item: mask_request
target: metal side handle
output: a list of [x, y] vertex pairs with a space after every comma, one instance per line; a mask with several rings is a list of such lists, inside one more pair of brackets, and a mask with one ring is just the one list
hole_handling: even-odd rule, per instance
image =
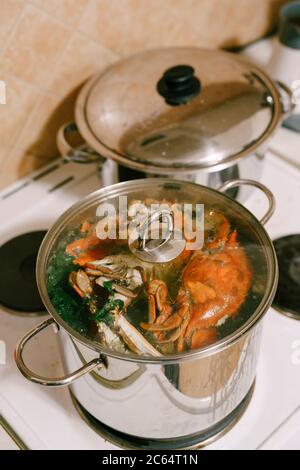
[[105, 358], [100, 356], [92, 360], [71, 374], [55, 378], [49, 378], [41, 376], [32, 371], [25, 363], [23, 357], [23, 352], [27, 342], [47, 327], [53, 324], [60, 328], [53, 319], [49, 318], [31, 330], [22, 338], [17, 346], [15, 353], [15, 361], [18, 368], [24, 377], [32, 382], [45, 386], [56, 387], [60, 387], [69, 385], [76, 380], [95, 369], [97, 367], [106, 367]]
[[284, 114], [283, 118], [285, 119], [295, 112], [296, 106], [296, 104], [293, 90], [287, 85], [281, 81], [277, 80], [275, 82], [280, 95], [282, 110], [283, 114]]
[[273, 194], [266, 186], [259, 182], [254, 180], [242, 179], [237, 179], [235, 180], [230, 180], [226, 182], [220, 187], [219, 186], [218, 191], [223, 192], [227, 191], [229, 189], [236, 187], [243, 186], [243, 185], [256, 187], [262, 191], [266, 196], [269, 202], [269, 206], [267, 211], [264, 216], [260, 220], [261, 225], [265, 225], [272, 216], [275, 210], [276, 205], [275, 198]]
[[75, 148], [69, 143], [68, 138], [72, 134], [79, 134], [77, 126], [75, 122], [69, 122], [62, 125], [58, 131], [57, 136], [57, 146], [63, 158], [68, 161], [79, 163], [105, 163], [105, 158], [104, 158], [96, 152], [86, 145], [82, 145], [77, 148]]

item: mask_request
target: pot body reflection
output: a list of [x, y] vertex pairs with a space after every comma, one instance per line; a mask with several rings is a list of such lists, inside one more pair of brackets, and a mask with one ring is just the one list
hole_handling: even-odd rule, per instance
[[[188, 436], [197, 433], [203, 433], [215, 426], [231, 414], [239, 406], [250, 390], [254, 382], [260, 343], [262, 321], [231, 345], [208, 356], [168, 365], [135, 363], [108, 357], [107, 368], [94, 371], [75, 382], [70, 387], [73, 395], [83, 408], [102, 423], [120, 432], [141, 438], [152, 439], [171, 439]], [[77, 369], [95, 357], [96, 353], [69, 336], [65, 330], [60, 329], [59, 336], [66, 373]]]
[[[194, 183], [214, 189], [217, 189], [225, 183], [232, 180], [250, 178], [251, 180], [260, 181], [262, 176], [265, 160], [265, 152], [252, 154], [227, 168], [222, 170], [214, 170], [209, 171], [201, 170], [190, 173], [184, 173], [180, 175], [180, 180]], [[176, 180], [179, 176], [171, 173], [164, 175], [150, 173], [148, 174], [140, 172], [121, 166], [110, 160], [106, 160], [100, 165], [99, 172], [101, 179], [107, 186], [119, 182], [143, 178], [167, 178]], [[243, 186], [229, 190], [226, 194], [240, 202], [245, 203], [254, 191], [254, 188], [249, 186]]]

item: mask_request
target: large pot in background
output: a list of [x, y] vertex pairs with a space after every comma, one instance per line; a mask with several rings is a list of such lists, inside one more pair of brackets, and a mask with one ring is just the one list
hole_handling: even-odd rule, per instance
[[[75, 401], [101, 429], [106, 437], [128, 447], [181, 448], [206, 443], [231, 427], [241, 414], [249, 401], [254, 385], [263, 315], [269, 307], [275, 294], [278, 276], [276, 259], [272, 243], [263, 226], [274, 211], [274, 201], [270, 192], [260, 183], [248, 181], [234, 181], [223, 185], [222, 191], [242, 185], [255, 186], [264, 191], [270, 203], [269, 211], [260, 222], [244, 207], [221, 192], [195, 184], [162, 178], [154, 178], [128, 182], [101, 189], [76, 204], [60, 217], [47, 234], [40, 249], [37, 264], [37, 278], [41, 297], [51, 317], [26, 335], [18, 345], [16, 353], [17, 365], [24, 376], [33, 382], [47, 386], [69, 386]], [[240, 324], [230, 328], [223, 337], [213, 344], [199, 349], [159, 357], [122, 353], [103, 346], [92, 336], [74, 329], [62, 319], [49, 297], [47, 286], [49, 263], [68, 233], [76, 228], [86, 219], [94, 216], [100, 203], [107, 202], [117, 205], [119, 196], [127, 196], [129, 200], [142, 200], [150, 195], [154, 198], [195, 204], [200, 203], [220, 209], [238, 230], [239, 236], [251, 260], [253, 275], [253, 283], [248, 297], [245, 317]], [[54, 379], [38, 376], [26, 366], [23, 359], [23, 349], [27, 342], [40, 331], [52, 323], [56, 325], [61, 345], [62, 357], [66, 370], [67, 376]]]
[[[78, 97], [75, 110], [75, 123], [68, 123], [60, 129], [57, 140], [59, 149], [64, 158], [81, 163], [111, 159], [123, 166], [150, 176], [162, 176], [187, 180], [210, 187], [217, 188], [225, 181], [235, 178], [245, 178], [259, 180], [262, 170], [264, 151], [269, 138], [281, 122], [284, 114], [292, 110], [293, 106], [287, 89], [274, 82], [261, 70], [241, 57], [224, 51], [195, 48], [165, 48], [141, 53], [114, 64], [103, 73], [93, 77], [85, 84]], [[70, 143], [70, 136], [78, 131], [85, 143], [82, 147], [73, 148]], [[244, 200], [249, 192], [249, 188], [241, 188], [238, 200]], [[131, 179], [139, 177], [133, 172]]]

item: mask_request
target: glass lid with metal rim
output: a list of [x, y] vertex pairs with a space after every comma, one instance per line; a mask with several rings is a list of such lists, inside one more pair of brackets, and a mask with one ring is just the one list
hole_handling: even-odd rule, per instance
[[281, 103], [276, 86], [261, 70], [236, 55], [223, 51], [195, 48], [166, 48], [141, 53], [116, 63], [103, 73], [86, 84], [79, 96], [76, 108], [76, 121], [81, 134], [90, 146], [104, 157], [111, 158], [127, 166], [148, 172], [164, 174], [214, 168], [221, 169], [230, 165], [233, 161], [251, 153], [261, 145], [277, 126], [281, 116]]
[[48, 311], [72, 336], [94, 349], [108, 355], [130, 359], [153, 360], [187, 355], [232, 341], [255, 324], [273, 299], [277, 273], [273, 246], [261, 223], [242, 206], [221, 193], [195, 184], [157, 178], [121, 183], [95, 192], [68, 210], [49, 231], [44, 240], [38, 257], [37, 274], [40, 293]]

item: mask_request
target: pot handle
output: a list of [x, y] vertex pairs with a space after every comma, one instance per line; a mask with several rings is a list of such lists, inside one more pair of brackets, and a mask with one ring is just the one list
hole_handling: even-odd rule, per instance
[[57, 144], [59, 151], [65, 160], [78, 163], [104, 163], [105, 159], [96, 152], [86, 145], [83, 145], [75, 149], [68, 141], [68, 137], [72, 134], [79, 134], [78, 128], [75, 122], [69, 122], [62, 125], [58, 131], [57, 136]]
[[15, 350], [15, 361], [18, 368], [24, 377], [32, 382], [45, 386], [56, 387], [60, 387], [70, 385], [70, 384], [84, 375], [90, 372], [97, 367], [106, 367], [105, 359], [100, 356], [92, 360], [79, 369], [68, 375], [50, 379], [37, 374], [27, 367], [23, 359], [23, 350], [29, 340], [30, 340], [40, 332], [52, 324], [56, 325], [57, 329], [59, 327], [53, 319], [49, 318], [28, 332], [20, 341]]
[[266, 196], [269, 202], [269, 206], [267, 211], [264, 216], [260, 220], [261, 225], [265, 225], [274, 213], [276, 205], [275, 198], [273, 194], [266, 186], [259, 182], [254, 180], [242, 179], [237, 179], [235, 180], [230, 180], [226, 182], [217, 190], [221, 192], [224, 192], [232, 188], [241, 186], [246, 185], [255, 187], [261, 190]]
[[287, 85], [281, 81], [277, 80], [275, 82], [277, 86], [280, 95], [282, 108], [282, 111], [284, 115], [284, 119], [285, 119], [291, 115], [294, 111], [296, 107], [296, 105], [293, 90]]

